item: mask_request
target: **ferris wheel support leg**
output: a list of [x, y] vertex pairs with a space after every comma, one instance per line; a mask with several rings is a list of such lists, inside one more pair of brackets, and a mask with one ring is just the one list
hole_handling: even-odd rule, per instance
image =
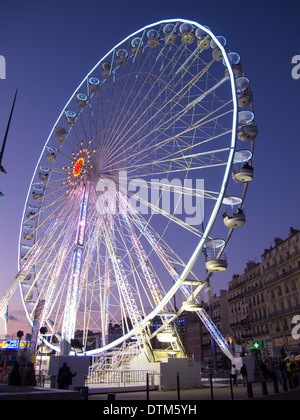
[[[134, 226], [126, 214], [126, 209], [130, 209], [129, 212], [134, 216], [134, 212], [130, 206], [128, 199], [121, 195], [119, 195], [120, 202], [123, 206], [122, 210], [124, 211], [124, 220], [128, 225], [131, 235], [132, 243], [134, 247], [145, 276], [149, 289], [152, 295], [153, 300], [157, 305], [162, 299], [162, 294], [156, 282], [155, 275], [148, 261], [147, 256], [139, 239], [134, 230]], [[139, 223], [136, 215], [135, 218], [138, 226], [143, 226], [142, 230], [153, 247], [153, 249], [166, 267], [172, 277], [176, 276], [176, 272], [171, 262], [169, 262], [167, 257], [157, 243], [156, 239], [142, 222]], [[185, 351], [179, 336], [177, 329], [175, 329], [177, 339], [175, 343], [171, 343], [172, 349], [178, 351], [179, 357], [186, 357]], [[149, 341], [147, 348], [152, 350], [151, 344]], [[167, 307], [163, 307], [161, 311], [167, 311]], [[166, 319], [162, 318], [164, 324]]]
[[74, 337], [78, 302], [78, 297], [79, 287], [84, 246], [85, 225], [87, 212], [89, 193], [89, 182], [84, 186], [80, 207], [75, 244], [73, 255], [72, 266], [67, 299], [64, 315], [62, 334], [61, 348], [60, 353], [63, 355], [69, 355], [71, 348], [71, 341]]
[[124, 304], [132, 324], [140, 341], [140, 347], [144, 349], [149, 359], [152, 360], [153, 356], [149, 346], [146, 340], [144, 328], [140, 325], [142, 320], [137, 306], [134, 299], [130, 285], [127, 278], [126, 272], [123, 266], [122, 259], [118, 256], [116, 245], [113, 239], [110, 231], [111, 227], [108, 226], [107, 220], [104, 220], [104, 228], [106, 244], [108, 251], [110, 255], [110, 259], [112, 263], [112, 267], [117, 281], [120, 292], [123, 298]]
[[208, 315], [204, 309], [199, 309], [201, 310], [197, 311], [198, 314], [203, 323], [206, 327], [208, 331], [216, 342], [225, 355], [232, 361], [234, 360], [234, 355], [228, 344], [222, 335]]
[[[146, 280], [148, 286], [153, 299], [156, 305], [162, 300], [162, 295], [157, 283], [156, 282], [155, 274], [152, 269], [151, 265], [150, 265], [145, 251], [137, 235], [134, 230], [134, 228], [128, 218], [124, 216], [124, 220], [127, 224], [131, 235], [132, 244], [135, 249]], [[185, 354], [179, 335], [176, 330], [177, 339], [175, 343], [171, 343], [172, 349], [178, 351], [182, 358]], [[154, 358], [153, 348], [150, 341], [148, 341], [146, 346], [144, 347], [149, 359], [149, 354], [151, 354], [151, 359]], [[162, 311], [168, 311], [167, 307], [164, 307]], [[166, 319], [163, 317], [161, 318], [164, 324]]]
[[0, 300], [0, 319], [1, 317], [4, 321], [5, 319], [5, 314], [7, 307], [8, 304], [12, 296], [13, 296], [19, 285], [19, 280], [18, 276], [16, 276], [13, 281]]

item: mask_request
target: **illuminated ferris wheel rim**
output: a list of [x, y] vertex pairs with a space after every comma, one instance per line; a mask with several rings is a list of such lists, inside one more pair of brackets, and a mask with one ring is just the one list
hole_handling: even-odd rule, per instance
[[[46, 142], [35, 169], [30, 185], [25, 203], [22, 220], [24, 220], [26, 208], [28, 204], [29, 196], [35, 176], [39, 168], [41, 160], [48, 145], [48, 143], [58, 123], [65, 113], [68, 106], [80, 88], [87, 82], [88, 78], [103, 61], [114, 51], [126, 41], [146, 30], [158, 25], [170, 23], [187, 23], [203, 30], [206, 34], [210, 36], [222, 53], [229, 75], [231, 87], [233, 109], [232, 114], [231, 142], [230, 146], [229, 155], [222, 184], [212, 213], [203, 233], [202, 237], [193, 253], [181, 274], [179, 275], [178, 279], [166, 294], [158, 305], [139, 323], [142, 328], [159, 313], [170, 300], [177, 290], [178, 290], [192, 268], [203, 248], [205, 243], [209, 238], [210, 233], [223, 201], [227, 186], [233, 161], [236, 144], [237, 118], [238, 109], [234, 75], [232, 70], [230, 61], [227, 56], [225, 49], [216, 36], [206, 27], [194, 21], [183, 19], [169, 19], [159, 21], [146, 26], [131, 34], [111, 49], [106, 55], [102, 57], [89, 73], [85, 77], [75, 90], [68, 102], [66, 104], [54, 125]], [[86, 351], [85, 354], [95, 354], [106, 351], [135, 334], [135, 329], [112, 343], [107, 345], [102, 348], [91, 351]], [[77, 160], [78, 165], [76, 171], [80, 170], [81, 166]], [[21, 225], [20, 236], [20, 245], [21, 243], [22, 227]], [[19, 251], [19, 265], [21, 260], [20, 255], [20, 246]], [[56, 351], [59, 347], [51, 345]], [[24, 305], [25, 310], [28, 316], [26, 305]]]
[[[65, 113], [68, 106], [80, 88], [87, 82], [88, 78], [103, 61], [115, 50], [125, 42], [141, 32], [158, 25], [170, 23], [178, 23], [178, 22], [190, 24], [201, 29], [211, 37], [221, 51], [227, 68], [229, 73], [233, 105], [233, 113], [232, 130], [230, 150], [230, 154], [224, 178], [219, 196], [215, 208], [214, 215], [216, 216], [222, 203], [230, 173], [230, 169], [233, 161], [236, 142], [237, 116], [238, 111], [236, 90], [235, 85], [235, 78], [225, 49], [218, 39], [208, 27], [200, 24], [195, 21], [180, 18], [180, 19], [172, 18], [174, 19], [169, 19], [161, 20], [145, 26], [129, 35], [111, 49], [108, 53], [104, 55], [84, 78], [74, 91], [70, 98], [63, 108], [52, 129], [46, 141], [39, 158], [36, 167], [35, 167], [26, 198], [22, 216], [22, 221], [24, 220], [26, 208], [31, 190], [35, 175], [39, 168], [41, 160], [44, 154], [50, 139], [60, 120]], [[203, 236], [206, 240], [209, 235], [210, 228], [207, 227]], [[20, 271], [20, 246], [18, 252], [18, 265]], [[19, 243], [21, 243], [22, 225], [21, 226], [19, 236]], [[202, 243], [201, 250], [203, 247]]]

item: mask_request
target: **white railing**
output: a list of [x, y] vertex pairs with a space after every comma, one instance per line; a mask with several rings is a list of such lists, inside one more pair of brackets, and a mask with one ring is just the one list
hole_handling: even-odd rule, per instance
[[118, 370], [91, 371], [88, 376], [86, 382], [87, 385], [96, 384], [101, 384], [123, 386], [134, 384], [141, 384], [146, 385], [147, 377], [148, 372], [149, 385], [154, 385], [154, 371], [148, 370], [122, 370], [118, 369]]

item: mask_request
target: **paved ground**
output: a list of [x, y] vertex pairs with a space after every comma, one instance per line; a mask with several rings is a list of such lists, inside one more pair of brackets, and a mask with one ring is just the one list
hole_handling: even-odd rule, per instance
[[[123, 401], [138, 401], [146, 403], [167, 404], [169, 401], [178, 404], [178, 390], [165, 390], [161, 391], [155, 390], [150, 390], [149, 395], [149, 400], [147, 401], [146, 389], [141, 388], [130, 392], [123, 392], [122, 387], [117, 391], [107, 388], [89, 389], [89, 393], [88, 400], [100, 400], [113, 403], [115, 400], [117, 404]], [[241, 385], [233, 388], [233, 395], [232, 397], [230, 386], [213, 387], [213, 400], [300, 400], [300, 386], [292, 390], [284, 391], [281, 385], [279, 385], [279, 393], [274, 393], [273, 383], [268, 382], [267, 387], [268, 395], [263, 395], [262, 385], [258, 383], [252, 384], [253, 397], [249, 398], [246, 387]], [[0, 385], [0, 400], [76, 400], [83, 399], [84, 395], [80, 395], [80, 393], [75, 391], [65, 391], [46, 388], [28, 387]], [[180, 402], [185, 401], [195, 401], [212, 400], [211, 388], [207, 387], [200, 388], [181, 389], [179, 394]]]
[[[284, 392], [282, 386], [279, 385], [279, 393], [274, 393], [273, 383], [267, 383], [267, 389], [268, 395], [263, 395], [261, 384], [257, 383], [252, 384], [253, 399], [248, 397], [247, 388], [241, 385], [233, 388], [233, 400], [300, 400], [300, 386], [294, 389]], [[108, 397], [109, 389], [107, 393], [99, 394], [89, 394], [89, 400], [107, 400], [114, 397], [116, 401], [134, 401], [138, 400], [143, 401], [147, 400], [146, 391], [132, 392], [122, 392], [114, 393]], [[180, 391], [180, 401], [189, 400], [197, 401], [206, 400], [212, 400], [211, 389], [206, 387], [204, 388], [182, 389]], [[149, 396], [149, 402], [154, 401], [178, 401], [178, 394], [177, 390], [167, 390], [163, 391], [150, 391]], [[213, 400], [232, 400], [232, 398], [230, 386], [213, 388]]]
[[43, 388], [28, 386], [12, 386], [4, 384], [0, 384], [0, 401], [23, 400], [80, 400], [80, 393], [77, 391], [71, 391], [59, 390], [47, 388]]

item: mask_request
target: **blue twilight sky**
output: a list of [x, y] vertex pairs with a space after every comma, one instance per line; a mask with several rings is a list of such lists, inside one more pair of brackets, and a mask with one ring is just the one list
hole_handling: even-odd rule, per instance
[[[150, 23], [169, 18], [187, 18], [209, 26], [216, 35], [224, 35], [231, 49], [240, 53], [243, 65], [251, 81], [259, 134], [256, 140], [254, 165], [255, 177], [249, 188], [245, 204], [247, 219], [246, 225], [234, 233], [227, 251], [229, 266], [224, 274], [215, 275], [212, 279], [214, 289], [226, 288], [233, 274], [243, 272], [246, 263], [250, 258], [259, 261], [264, 248], [269, 247], [275, 236], [287, 237], [290, 226], [300, 229], [299, 206], [299, 161], [300, 81], [292, 78], [292, 57], [300, 54], [300, 0], [217, 0], [203, 1], [153, 0], [149, 1], [117, 0], [110, 2], [99, 0], [72, 1], [68, 0], [0, 0], [0, 54], [6, 59], [6, 80], [0, 80], [0, 137], [3, 138], [15, 90], [19, 90], [3, 163], [8, 175], [0, 174], [0, 189], [5, 195], [0, 201], [0, 231], [2, 237], [0, 259], [0, 285], [1, 295], [17, 273], [17, 254], [20, 223], [27, 192], [32, 175], [43, 146], [60, 112], [78, 84], [105, 53], [129, 34]], [[10, 316], [16, 319], [10, 322], [9, 333], [15, 333], [20, 326], [28, 333], [29, 329], [21, 323], [23, 316], [20, 297], [16, 295], [10, 308]]]

